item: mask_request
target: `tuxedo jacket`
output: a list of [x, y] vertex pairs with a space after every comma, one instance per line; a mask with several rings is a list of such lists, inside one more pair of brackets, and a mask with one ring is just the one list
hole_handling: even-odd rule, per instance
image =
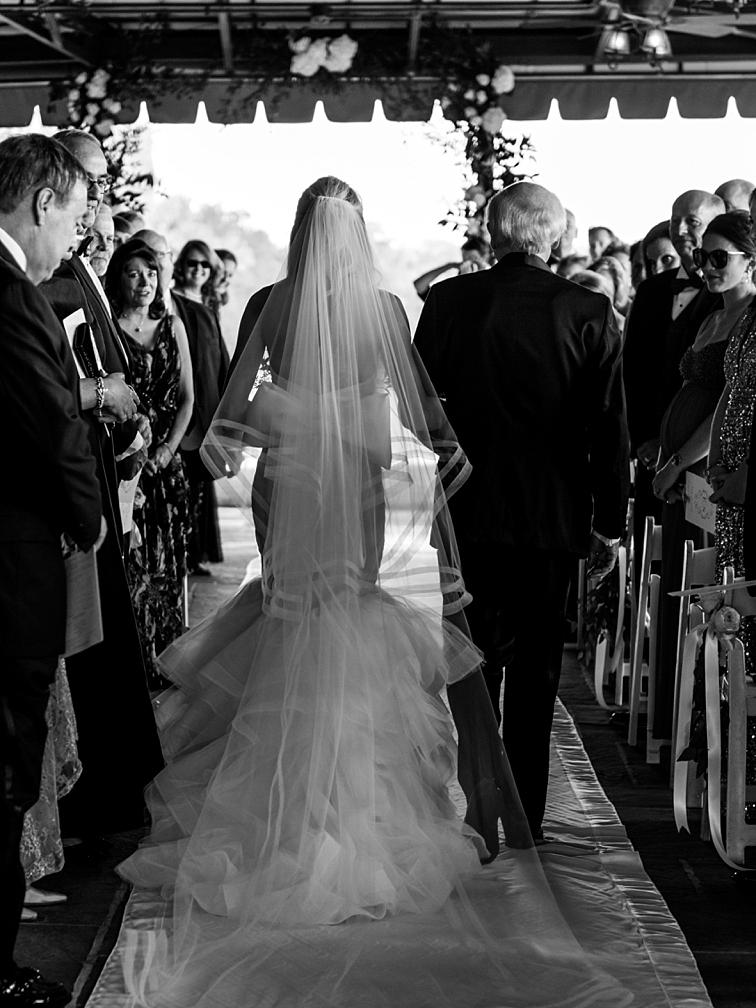
[[60, 539], [64, 531], [83, 549], [89, 549], [98, 537], [102, 510], [101, 494], [86, 425], [79, 413], [77, 370], [64, 331], [44, 296], [18, 266], [8, 250], [0, 243], [0, 428], [3, 434], [4, 478], [0, 483], [0, 653], [50, 656], [63, 651], [65, 627], [65, 584]]
[[621, 339], [609, 299], [553, 274], [539, 257], [512, 252], [491, 269], [446, 280], [433, 287], [418, 324], [415, 343], [439, 396], [445, 399], [448, 417], [473, 468], [472, 476], [451, 501], [456, 530], [470, 540], [586, 555], [591, 528], [608, 537], [619, 537], [625, 525], [629, 476], [629, 457], [621, 363]]
[[712, 294], [704, 286], [673, 321], [672, 311], [675, 294], [676, 271], [672, 270], [650, 277], [640, 284], [625, 328], [624, 374], [629, 430], [634, 450], [646, 441], [659, 436], [663, 415], [683, 382], [678, 368], [685, 351], [691, 346], [704, 319], [722, 304], [721, 296]]

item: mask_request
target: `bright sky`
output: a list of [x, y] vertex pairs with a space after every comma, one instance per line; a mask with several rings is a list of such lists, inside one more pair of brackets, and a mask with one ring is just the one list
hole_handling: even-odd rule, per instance
[[[362, 195], [368, 220], [378, 224], [385, 237], [412, 246], [430, 238], [449, 239], [451, 233], [437, 224], [461, 189], [461, 171], [453, 156], [429, 138], [427, 124], [387, 122], [379, 108], [371, 123], [330, 123], [319, 105], [312, 124], [269, 124], [259, 112], [256, 123], [224, 126], [208, 123], [202, 107], [195, 125], [153, 125], [150, 130], [153, 168], [165, 193], [186, 195], [198, 203], [220, 204], [226, 210], [247, 210], [255, 224], [280, 245], [286, 241], [298, 194], [317, 176], [334, 173], [348, 180]], [[554, 191], [577, 216], [580, 245], [586, 242], [588, 226], [605, 224], [628, 242], [636, 239], [657, 222], [667, 217], [674, 196], [691, 187], [712, 190], [731, 177], [756, 178], [756, 119], [740, 118], [733, 100], [726, 118], [710, 120], [681, 119], [673, 100], [665, 120], [622, 120], [613, 102], [606, 120], [564, 121], [554, 103], [548, 120], [508, 124], [507, 135], [529, 134], [536, 148], [533, 167], [538, 181]]]

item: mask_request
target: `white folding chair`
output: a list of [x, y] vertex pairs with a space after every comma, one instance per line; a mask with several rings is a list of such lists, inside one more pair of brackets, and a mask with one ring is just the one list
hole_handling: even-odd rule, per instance
[[[683, 596], [681, 602], [678, 626], [678, 639], [676, 655], [673, 719], [673, 740], [677, 738], [677, 734], [680, 714], [679, 708], [682, 685], [684, 643], [688, 633], [704, 621], [704, 615], [700, 605]], [[695, 550], [693, 540], [686, 540], [684, 547], [684, 554], [681, 591], [687, 591], [693, 588], [715, 584], [715, 548], [711, 547]], [[700, 806], [703, 787], [702, 779], [695, 776], [695, 766], [690, 762], [688, 772], [688, 807]], [[670, 772], [670, 782], [674, 782], [675, 762], [680, 753], [674, 752], [674, 741]]]
[[[639, 714], [646, 713], [650, 723], [653, 711], [649, 711], [649, 696], [652, 703], [656, 661], [656, 643], [658, 628], [658, 620], [660, 581], [659, 575], [650, 573], [653, 561], [661, 561], [662, 551], [662, 527], [656, 525], [652, 516], [647, 516], [644, 541], [638, 581], [638, 594], [637, 613], [632, 644], [630, 679], [628, 744], [637, 746]], [[648, 662], [643, 661], [646, 642], [648, 646]], [[642, 684], [645, 678], [646, 684], [645, 691]]]
[[[746, 677], [744, 649], [738, 640], [728, 653], [727, 676], [729, 719], [726, 766], [727, 770], [725, 852], [735, 866], [744, 866], [746, 847], [756, 848], [756, 824], [748, 824], [745, 820], [745, 806], [756, 802], [756, 786], [746, 784], [746, 766], [748, 742], [747, 718], [756, 718], [756, 685]], [[735, 608], [742, 617], [756, 615], [756, 598], [749, 595], [746, 588], [738, 587], [736, 581], [734, 590], [726, 595], [725, 602]]]

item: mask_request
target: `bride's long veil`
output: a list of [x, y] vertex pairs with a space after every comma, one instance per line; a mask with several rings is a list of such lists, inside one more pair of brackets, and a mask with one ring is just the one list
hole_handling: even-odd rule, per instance
[[[479, 671], [480, 655], [466, 634], [464, 592], [446, 502], [469, 468], [414, 351], [399, 300], [379, 289], [362, 215], [346, 199], [313, 197], [293, 236], [285, 278], [274, 285], [235, 369], [202, 450], [216, 475], [230, 477], [242, 505], [252, 510], [262, 554], [262, 575], [164, 653], [162, 666], [179, 688], [164, 706], [162, 735], [168, 763], [148, 795], [154, 825], [148, 842], [121, 867], [124, 875], [144, 888], [161, 888], [173, 907], [158, 942], [134, 935], [126, 950], [126, 975], [136, 1002], [161, 1006], [243, 1008], [270, 1006], [518, 1006], [618, 1005], [626, 1002], [609, 979], [584, 956], [557, 909], [532, 845]], [[461, 827], [446, 788], [455, 773], [455, 745], [441, 693], [447, 686], [464, 756], [458, 774], [470, 802], [468, 819], [496, 847], [496, 818], [503, 818], [509, 847], [519, 849], [516, 871], [508, 861], [510, 883], [475, 892], [483, 843]], [[253, 389], [263, 347], [270, 357], [272, 380]], [[480, 999], [480, 976], [490, 985], [490, 999]]]

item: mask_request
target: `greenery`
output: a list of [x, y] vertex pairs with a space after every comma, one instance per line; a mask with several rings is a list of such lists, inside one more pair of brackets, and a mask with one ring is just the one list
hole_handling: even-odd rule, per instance
[[[533, 150], [529, 139], [513, 140], [502, 136], [507, 95], [515, 86], [511, 69], [498, 63], [491, 45], [478, 40], [471, 31], [451, 30], [435, 19], [422, 27], [412, 67], [407, 67], [406, 40], [360, 31], [334, 38], [324, 32], [293, 33], [282, 29], [260, 29], [236, 35], [236, 59], [241, 73], [229, 84], [226, 111], [233, 107], [235, 116], [251, 113], [260, 96], [273, 107], [305, 81], [320, 94], [335, 93], [356, 82], [370, 83], [391, 110], [412, 104], [434, 92], [461, 139], [469, 169], [467, 190], [443, 222], [475, 234], [482, 229], [484, 208], [495, 191], [528, 175], [523, 166]], [[103, 55], [102, 64], [53, 86], [52, 101], [65, 100], [70, 124], [94, 132], [104, 143], [111, 159], [119, 202], [139, 209], [153, 179], [133, 168], [141, 137], [138, 130], [113, 135], [120, 118], [133, 118], [140, 101], [152, 101], [166, 95], [199, 96], [214, 72], [212, 65], [191, 72], [167, 66], [159, 59], [168, 28], [159, 18], [145, 19], [139, 30], [102, 29], [102, 24], [82, 13], [80, 28]]]

